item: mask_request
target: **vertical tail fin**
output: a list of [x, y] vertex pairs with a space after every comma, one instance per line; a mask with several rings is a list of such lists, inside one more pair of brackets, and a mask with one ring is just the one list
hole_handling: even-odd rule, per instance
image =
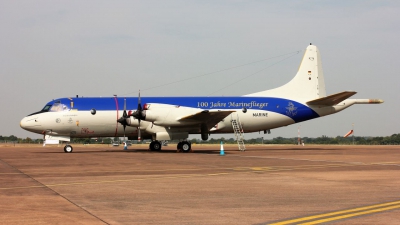
[[284, 98], [298, 100], [310, 100], [325, 97], [326, 95], [324, 79], [320, 54], [318, 48], [315, 46], [310, 44], [306, 49], [303, 58], [296, 75], [291, 81], [284, 85], [280, 87], [273, 89], [255, 93], [246, 96], [263, 96]]

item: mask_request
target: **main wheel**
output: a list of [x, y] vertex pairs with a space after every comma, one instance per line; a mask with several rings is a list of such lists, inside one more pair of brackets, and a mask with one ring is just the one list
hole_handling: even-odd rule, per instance
[[64, 148], [64, 152], [69, 153], [70, 153], [74, 150], [73, 149], [71, 145], [66, 145]]
[[153, 147], [154, 151], [160, 151], [162, 147], [161, 143], [159, 141], [155, 141]]
[[160, 151], [161, 149], [161, 143], [158, 141], [152, 141], [150, 144], [150, 150], [155, 151]]
[[183, 152], [189, 152], [191, 149], [191, 144], [189, 142], [185, 141], [184, 141], [182, 142], [181, 143], [181, 148]]
[[182, 150], [182, 142], [179, 142], [177, 145], [177, 150]]

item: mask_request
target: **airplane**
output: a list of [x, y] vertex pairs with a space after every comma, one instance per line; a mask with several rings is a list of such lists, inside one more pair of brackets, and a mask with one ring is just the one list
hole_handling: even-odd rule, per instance
[[28, 131], [44, 135], [45, 140], [55, 140], [66, 142], [64, 152], [69, 153], [73, 151], [73, 147], [69, 143], [71, 138], [110, 137], [127, 137], [131, 140], [151, 139], [149, 149], [155, 151], [161, 150], [163, 141], [178, 140], [177, 149], [187, 153], [192, 149], [191, 144], [188, 140], [189, 134], [201, 134], [202, 140], [207, 140], [211, 134], [232, 133], [236, 132], [240, 134], [261, 131], [267, 133], [272, 129], [321, 117], [339, 112], [355, 104], [378, 104], [384, 101], [380, 99], [348, 99], [356, 94], [356, 91], [345, 91], [327, 96], [326, 93], [320, 53], [317, 47], [311, 44], [306, 49], [299, 68], [294, 78], [284, 85], [277, 88], [253, 93], [242, 96], [180, 97], [140, 97], [140, 91], [138, 97], [80, 97], [55, 99], [45, 104], [44, 108], [23, 118], [20, 123], [20, 127]]

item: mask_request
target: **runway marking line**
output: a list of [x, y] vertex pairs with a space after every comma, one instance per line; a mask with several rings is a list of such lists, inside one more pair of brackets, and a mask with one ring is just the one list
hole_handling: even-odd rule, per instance
[[25, 174], [19, 173], [0, 173], [0, 175], [23, 175]]
[[[110, 170], [100, 171], [98, 170], [81, 172], [83, 171], [54, 171], [36, 172], [33, 170], [29, 170], [25, 171], [21, 170], [23, 172], [28, 174], [28, 173], [32, 175], [33, 174], [79, 174], [86, 173], [84, 174], [91, 173], [122, 173], [137, 172], [139, 171], [137, 170], [114, 170], [116, 171]], [[158, 169], [154, 170], [154, 169], [145, 170], [141, 170], [138, 172], [154, 172], [173, 171], [193, 171], [206, 170], [210, 170], [217, 169], [215, 168], [212, 167], [208, 168], [192, 168], [184, 169], [186, 168], [178, 169]], [[8, 174], [6, 173], [0, 173], [0, 175], [3, 174]], [[223, 169], [231, 169], [229, 168], [221, 168]], [[21, 174], [19, 173], [14, 173], [17, 174]], [[220, 168], [216, 168], [218, 169], [220, 169]]]
[[291, 158], [277, 157], [259, 156], [247, 156], [235, 155], [230, 156], [233, 157], [238, 157], [257, 158], [273, 159], [286, 160], [304, 161], [317, 162], [324, 162], [341, 163], [355, 165], [379, 165], [396, 166], [400, 166], [400, 162], [375, 162], [370, 163], [358, 162], [338, 161], [324, 160], [317, 160], [307, 159]]
[[234, 174], [232, 173], [215, 173], [213, 174], [196, 174], [186, 175], [166, 176], [149, 177], [141, 178], [125, 179], [115, 180], [101, 180], [97, 181], [79, 182], [68, 183], [48, 184], [30, 186], [12, 187], [0, 188], [0, 190], [9, 190], [20, 189], [39, 188], [51, 187], [62, 186], [83, 185], [87, 184], [91, 184], [112, 183], [124, 182], [139, 181], [147, 180], [168, 179], [188, 178], [197, 177], [203, 177], [210, 176], [225, 175]]
[[[184, 169], [186, 168], [178, 169], [161, 169], [145, 170], [140, 172], [150, 172], [173, 171], [192, 171], [211, 170], [220, 169], [224, 170], [228, 170], [232, 169], [237, 171], [244, 170], [249, 170], [249, 168], [252, 168], [252, 170], [262, 171], [285, 170], [292, 170], [297, 168], [312, 167], [336, 167], [347, 166], [370, 165], [379, 165], [396, 166], [400, 166], [400, 162], [380, 162], [372, 163], [366, 164], [368, 163], [350, 162], [338, 162], [343, 164], [336, 164], [314, 165], [288, 166], [270, 167], [246, 167], [224, 168], [196, 168]], [[36, 172], [33, 170], [23, 171], [24, 173], [35, 174], [66, 174], [99, 173], [121, 173], [138, 172], [137, 170], [133, 171], [134, 170], [126, 170], [114, 171], [110, 170], [102, 171], [84, 171], [86, 172], [78, 171], [56, 171]], [[14, 173], [0, 173], [0, 175], [21, 175], [21, 173]], [[320, 162], [337, 162], [339, 161], [327, 161], [317, 160]], [[309, 160], [299, 159], [302, 161], [316, 161], [314, 160]], [[270, 157], [262, 157], [265, 158], [272, 158]], [[289, 157], [284, 159], [290, 159]], [[253, 157], [251, 156], [245, 156], [248, 157]]]
[[[216, 167], [198, 168], [194, 168], [184, 169], [186, 168], [178, 169], [166, 169], [146, 170], [138, 171], [141, 172], [156, 172], [177, 171], [195, 171], [218, 170], [233, 170], [237, 171], [256, 170], [261, 170], [265, 171], [270, 170], [270, 171], [274, 170], [297, 169], [316, 167], [318, 168], [323, 167], [330, 167], [353, 166], [355, 165], [341, 164], [324, 164], [320, 165], [312, 165], [290, 166], [268, 167], [248, 167], [220, 168]], [[58, 174], [62, 175], [67, 174], [79, 174], [102, 173], [122, 173], [139, 172], [136, 170], [118, 170], [112, 171], [114, 170], [98, 171], [99, 170], [93, 171], [87, 171], [83, 172], [81, 171], [49, 171], [39, 172], [33, 171], [27, 170], [29, 171], [21, 171], [25, 174], [35, 175], [46, 174]], [[21, 173], [14, 173], [0, 173], [0, 175], [21, 175]]]
[[360, 162], [356, 162], [338, 161], [325, 160], [309, 159], [293, 158], [277, 157], [259, 156], [251, 156], [233, 155], [229, 156], [232, 157], [238, 157], [253, 158], [270, 159], [287, 160], [302, 161], [319, 162], [323, 162], [340, 163], [348, 164], [363, 165], [369, 165], [368, 163]]
[[[140, 178], [127, 179], [111, 180], [102, 180], [98, 181], [78, 182], [67, 183], [51, 184], [47, 184], [31, 186], [12, 187], [8, 187], [0, 188], [0, 190], [27, 189], [32, 188], [39, 188], [60, 186], [64, 186], [81, 185], [90, 184], [113, 183], [122, 182], [141, 181], [145, 180], [168, 179], [187, 178], [198, 177], [215, 176], [224, 175], [228, 175], [236, 173], [234, 172], [220, 172], [222, 173], [204, 174], [191, 174], [170, 176], [159, 176]], [[328, 164], [326, 165], [314, 165], [294, 166], [292, 167], [288, 166], [283, 168], [275, 167], [238, 167], [240, 173], [247, 173], [264, 172], [262, 171], [270, 172], [289, 171], [299, 169], [307, 169], [322, 168], [337, 167], [352, 166], [356, 165], [340, 164]], [[237, 168], [221, 168], [226, 169], [234, 170]]]
[[355, 166], [357, 165], [345, 164], [329, 164], [325, 165], [312, 165], [296, 166], [292, 166], [272, 167], [252, 167], [244, 168], [242, 167], [238, 169], [233, 169], [238, 171], [251, 170], [258, 172], [262, 171], [271, 172], [287, 171], [300, 170], [304, 170], [320, 168], [327, 168], [344, 167]]
[[[400, 201], [393, 201], [395, 202], [390, 202], [379, 204], [362, 207], [351, 209], [332, 212], [328, 213], [320, 214], [304, 217], [277, 222], [273, 223], [270, 223], [270, 225], [278, 225], [297, 224], [308, 225], [319, 224], [333, 221], [338, 220], [354, 217], [363, 215], [376, 213], [391, 210], [400, 208]], [[305, 223], [298, 223], [303, 222]]]

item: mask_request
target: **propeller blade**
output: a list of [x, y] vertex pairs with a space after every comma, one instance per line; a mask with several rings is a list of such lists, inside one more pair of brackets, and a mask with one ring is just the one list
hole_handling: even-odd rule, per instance
[[141, 139], [141, 132], [140, 127], [141, 123], [142, 111], [141, 100], [140, 91], [139, 89], [138, 98], [138, 106], [137, 110], [139, 113], [138, 124], [139, 122], [138, 133], [138, 140], [140, 143]]
[[130, 117], [127, 115], [126, 108], [126, 97], [124, 100], [124, 107], [123, 114], [118, 120], [117, 118], [117, 122], [119, 122], [122, 126], [123, 124], [124, 136], [124, 141], [125, 139], [125, 132], [127, 124], [127, 123], [126, 119]]
[[124, 133], [124, 142], [126, 139], [125, 132], [126, 126], [127, 125], [123, 125]]
[[137, 110], [131, 114], [133, 117], [139, 120], [139, 125], [140, 123], [140, 121], [145, 119], [145, 110], [144, 112], [143, 108], [141, 104], [141, 100], [140, 91], [139, 89], [138, 99], [138, 103]]
[[126, 98], [124, 98], [124, 107], [123, 116], [124, 118], [128, 118], [128, 116], [126, 110]]
[[139, 89], [138, 98], [138, 109], [137, 107], [138, 111], [140, 111], [142, 110], [141, 102], [140, 91]]
[[[140, 125], [139, 125], [139, 127], [138, 127], [138, 141], [140, 142], [141, 141], [141, 130], [140, 130]], [[139, 123], [140, 124], [140, 123]]]
[[141, 100], [140, 91], [139, 89], [138, 97], [138, 101], [137, 110], [130, 114], [132, 116], [138, 120], [138, 141], [141, 141], [141, 129], [140, 131], [141, 124], [141, 120], [144, 120], [146, 115], [141, 104]]

